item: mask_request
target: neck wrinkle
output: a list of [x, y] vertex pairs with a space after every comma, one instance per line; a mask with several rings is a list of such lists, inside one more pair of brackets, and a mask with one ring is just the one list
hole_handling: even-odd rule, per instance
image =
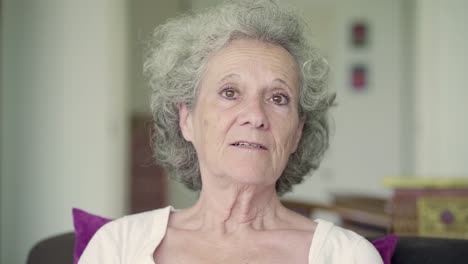
[[195, 217], [199, 220], [197, 225], [201, 230], [212, 231], [220, 235], [225, 235], [244, 230], [259, 231], [269, 229], [273, 229], [277, 218], [277, 211], [280, 206], [280, 203], [275, 191], [274, 187], [258, 186], [237, 186], [221, 190], [208, 188], [210, 186], [204, 186], [197, 204], [192, 208]]

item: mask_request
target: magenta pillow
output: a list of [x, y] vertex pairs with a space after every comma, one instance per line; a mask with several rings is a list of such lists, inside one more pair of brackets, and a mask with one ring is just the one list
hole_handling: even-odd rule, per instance
[[75, 208], [73, 208], [72, 211], [75, 233], [74, 259], [74, 264], [78, 263], [79, 259], [87, 245], [97, 230], [105, 224], [113, 220], [95, 215], [89, 213], [85, 211]]
[[372, 241], [371, 242], [380, 254], [383, 260], [383, 264], [391, 264], [391, 259], [394, 253], [397, 243], [397, 236], [393, 235], [389, 235], [384, 237], [376, 239]]

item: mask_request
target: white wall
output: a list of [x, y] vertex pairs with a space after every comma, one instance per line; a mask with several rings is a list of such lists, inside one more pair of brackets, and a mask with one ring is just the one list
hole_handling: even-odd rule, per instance
[[415, 56], [413, 68], [414, 74], [415, 99], [417, 124], [415, 132], [415, 170], [417, 176], [439, 176], [443, 177], [458, 176], [468, 177], [468, 106], [467, 102], [468, 98], [468, 35], [466, 27], [468, 20], [466, 13], [468, 9], [468, 2], [463, 0], [438, 1], [434, 0], [415, 0], [415, 11], [413, 19], [416, 34], [413, 48]]
[[[287, 195], [294, 199], [328, 201], [333, 192], [347, 192], [368, 194], [387, 197], [390, 193], [382, 184], [382, 179], [387, 176], [400, 175], [402, 170], [401, 159], [404, 148], [400, 143], [401, 135], [406, 128], [401, 121], [402, 98], [406, 87], [403, 78], [403, 45], [405, 40], [403, 33], [402, 1], [355, 0], [351, 1], [309, 1], [295, 0], [288, 2], [300, 9], [318, 38], [324, 37], [328, 40], [321, 40], [328, 45], [322, 48], [328, 56], [332, 69], [331, 86], [337, 93], [337, 106], [332, 112], [334, 134], [331, 139], [331, 147], [320, 169], [309, 180], [295, 188], [294, 193]], [[365, 21], [369, 29], [369, 45], [363, 49], [353, 49], [350, 44], [350, 27], [354, 21]], [[354, 92], [350, 84], [350, 68], [355, 63], [367, 64], [369, 83], [366, 92]], [[335, 34], [320, 32], [322, 27], [329, 29]]]
[[168, 19], [176, 16], [182, 12], [190, 8], [190, 4], [188, 0], [169, 1], [165, 0], [150, 1], [146, 0], [129, 0], [130, 22], [130, 28], [129, 33], [130, 47], [131, 83], [129, 95], [130, 99], [130, 109], [133, 114], [149, 115], [150, 111], [150, 97], [150, 89], [148, 85], [147, 80], [143, 75], [143, 63], [144, 55], [146, 51], [148, 42], [155, 27]]
[[79, 207], [111, 217], [120, 216], [125, 212], [126, 196], [126, 99], [127, 71], [126, 67], [127, 51], [127, 19], [125, 2], [112, 0], [92, 1], [67, 1], [59, 0], [25, 1], [5, 0], [2, 4], [2, 110], [1, 201], [1, 263], [25, 263], [27, 252], [35, 242], [50, 235], [72, 230], [71, 207]]
[[222, 2], [222, 0], [191, 0], [191, 6], [193, 10], [198, 10], [214, 6]]

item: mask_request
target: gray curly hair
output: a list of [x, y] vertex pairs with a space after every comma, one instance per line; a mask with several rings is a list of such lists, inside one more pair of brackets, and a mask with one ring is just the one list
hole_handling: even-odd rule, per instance
[[329, 144], [329, 131], [327, 113], [336, 95], [329, 93], [326, 85], [329, 68], [327, 62], [309, 43], [304, 33], [304, 23], [293, 13], [280, 7], [276, 1], [260, 0], [229, 1], [200, 13], [186, 14], [171, 20], [155, 29], [144, 65], [144, 69], [152, 89], [151, 105], [155, 129], [153, 136], [153, 145], [155, 158], [172, 176], [193, 190], [200, 190], [202, 185], [197, 156], [194, 146], [183, 138], [179, 125], [178, 105], [185, 104], [191, 109], [196, 103], [198, 85], [210, 56], [229, 44], [232, 40], [243, 38], [254, 39], [282, 46], [294, 57], [299, 69], [300, 83], [299, 115], [304, 122], [302, 136], [297, 149], [289, 158], [287, 166], [275, 184], [278, 195], [290, 191], [293, 185], [302, 182], [309, 171], [317, 169]]

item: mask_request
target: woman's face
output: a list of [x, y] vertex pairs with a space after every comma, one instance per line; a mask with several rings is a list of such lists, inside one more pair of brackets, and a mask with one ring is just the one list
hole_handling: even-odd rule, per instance
[[239, 183], [273, 185], [281, 175], [288, 161], [289, 155], [295, 151], [301, 135], [303, 125], [298, 116], [299, 82], [296, 63], [291, 55], [283, 47], [254, 40], [239, 39], [232, 42], [210, 59], [200, 82], [198, 97], [195, 107], [191, 110], [187, 109], [184, 104], [180, 106], [180, 124], [185, 139], [192, 142], [197, 152], [203, 182], [219, 177], [234, 180]]

